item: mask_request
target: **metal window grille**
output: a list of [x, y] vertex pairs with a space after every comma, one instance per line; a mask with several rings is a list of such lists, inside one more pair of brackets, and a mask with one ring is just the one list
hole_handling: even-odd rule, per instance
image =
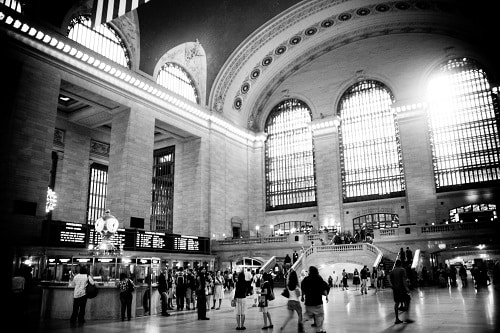
[[69, 25], [67, 34], [69, 38], [80, 44], [125, 67], [130, 68], [130, 58], [129, 53], [123, 41], [116, 31], [109, 24], [103, 24], [92, 28], [91, 23], [91, 18], [87, 16], [79, 16], [71, 21]]
[[158, 84], [181, 96], [195, 103], [199, 104], [199, 99], [196, 87], [194, 82], [190, 76], [183, 68], [176, 64], [172, 63], [165, 63], [161, 68], [158, 74], [157, 81]]
[[311, 111], [305, 103], [296, 99], [289, 99], [278, 104], [270, 113], [266, 121], [265, 130], [268, 136], [265, 145], [266, 202], [266, 210], [274, 210], [312, 206], [316, 206], [316, 185], [314, 155], [314, 149], [311, 130], [308, 125], [312, 118]]
[[93, 225], [97, 219], [102, 216], [106, 209], [106, 202], [108, 179], [108, 166], [96, 163], [92, 163], [90, 167], [89, 187], [88, 192], [87, 217], [87, 223]]
[[151, 217], [151, 229], [157, 231], [163, 231], [171, 234], [173, 230], [173, 213], [174, 191], [175, 151], [175, 146], [171, 146], [154, 151], [153, 171], [152, 194]]
[[16, 0], [0, 0], [0, 4], [2, 4], [7, 7], [19, 13], [22, 13], [22, 7], [20, 2]]
[[385, 213], [372, 213], [374, 214], [369, 214], [358, 217], [353, 219], [353, 231], [360, 231], [364, 224], [365, 228], [366, 226], [366, 230], [371, 232], [375, 229], [384, 229], [399, 228], [399, 217], [397, 214]]
[[500, 173], [500, 155], [498, 91], [491, 88], [486, 74], [472, 59], [461, 58], [448, 61], [439, 68], [438, 73], [429, 86], [430, 98], [429, 97], [428, 117], [433, 159], [433, 164], [436, 188], [442, 191], [470, 184], [498, 182]]
[[338, 115], [341, 116], [342, 122], [339, 133], [340, 153], [342, 172], [342, 185], [344, 202], [358, 201], [400, 196], [404, 195], [405, 184], [404, 180], [401, 148], [399, 140], [399, 131], [395, 119], [395, 114], [391, 107], [394, 101], [393, 96], [382, 83], [370, 80], [364, 80], [353, 85], [341, 97], [338, 109]]

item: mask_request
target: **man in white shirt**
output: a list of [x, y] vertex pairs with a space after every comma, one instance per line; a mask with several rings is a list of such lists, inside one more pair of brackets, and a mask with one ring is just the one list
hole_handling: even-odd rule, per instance
[[87, 298], [85, 290], [87, 283], [94, 284], [95, 283], [91, 276], [87, 274], [87, 266], [82, 266], [79, 273], [74, 276], [73, 280], [74, 288], [74, 292], [73, 309], [70, 321], [71, 321], [71, 324], [75, 324], [78, 317], [78, 323], [82, 325], [86, 321], [84, 320], [85, 314], [85, 310], [86, 306]]
[[251, 270], [252, 269], [248, 268], [244, 271], [245, 276], [245, 280], [247, 283], [247, 296], [251, 295], [252, 294], [251, 289], [251, 284], [253, 276], [252, 275]]

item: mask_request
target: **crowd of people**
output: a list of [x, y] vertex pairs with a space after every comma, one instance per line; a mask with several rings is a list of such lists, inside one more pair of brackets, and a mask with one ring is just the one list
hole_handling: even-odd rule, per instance
[[[413, 267], [413, 254], [409, 247], [401, 247], [393, 268], [387, 271], [382, 265], [370, 269], [365, 265], [348, 273], [345, 268], [340, 272], [333, 271], [325, 281], [320, 275], [316, 267], [312, 266], [298, 274], [293, 268], [299, 257], [295, 249], [292, 255], [286, 254], [281, 267], [278, 265], [267, 272], [259, 269], [244, 268], [237, 271], [207, 271], [205, 266], [194, 269], [185, 269], [181, 267], [175, 270], [164, 268], [157, 279], [162, 316], [170, 316], [170, 311], [196, 310], [198, 320], [209, 320], [206, 313], [212, 310], [221, 310], [223, 299], [228, 298], [234, 308], [237, 330], [245, 330], [245, 317], [249, 308], [256, 307], [262, 313], [263, 323], [263, 330], [272, 329], [274, 325], [269, 306], [274, 299], [274, 285], [280, 275], [275, 272], [275, 267], [280, 267], [285, 284], [288, 314], [280, 327], [280, 332], [297, 316], [297, 332], [304, 332], [304, 321], [311, 320], [317, 332], [323, 332], [323, 301], [328, 302], [328, 295], [331, 289], [340, 288], [344, 291], [349, 290], [349, 279], [352, 283], [352, 291], [358, 291], [367, 295], [369, 289], [374, 290], [375, 294], [389, 285], [393, 292], [395, 317], [395, 324], [414, 322], [408, 317], [401, 319], [401, 313], [409, 312], [411, 296], [410, 291], [416, 288], [431, 285], [442, 287], [457, 287], [460, 280], [462, 288], [468, 287], [468, 271], [475, 288], [487, 287], [491, 282], [486, 264], [473, 264], [469, 271], [465, 264], [449, 265], [441, 263], [429, 271], [424, 265], [419, 275]], [[83, 265], [71, 281], [74, 287], [73, 298], [73, 310], [70, 320], [72, 324], [85, 322], [85, 309], [87, 301], [85, 294], [85, 285], [95, 283]], [[120, 292], [121, 320], [132, 320], [132, 294], [135, 289], [134, 282], [123, 272], [117, 285]], [[498, 289], [499, 275], [499, 265], [498, 260], [493, 269], [493, 283]], [[24, 279], [17, 276], [13, 281], [13, 292], [23, 287]], [[149, 311], [149, 299], [144, 299], [144, 310]]]

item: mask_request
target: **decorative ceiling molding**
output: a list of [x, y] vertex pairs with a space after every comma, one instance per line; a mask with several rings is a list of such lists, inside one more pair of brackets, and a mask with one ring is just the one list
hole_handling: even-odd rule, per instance
[[[228, 113], [225, 117], [230, 117], [230, 112], [239, 112], [250, 120], [246, 126], [252, 130], [258, 130], [259, 117], [263, 107], [278, 85], [303, 66], [324, 54], [344, 45], [364, 39], [382, 35], [400, 33], [435, 33], [451, 35], [455, 33], [453, 28], [446, 28], [448, 23], [435, 24], [438, 19], [444, 21], [455, 13], [449, 2], [411, 1], [399, 1], [387, 2], [367, 1], [366, 5], [359, 7], [360, 1], [343, 0], [345, 1], [316, 1], [306, 2], [292, 8], [247, 39], [226, 63], [216, 79], [209, 102], [210, 109]], [[280, 44], [274, 40], [285, 33], [289, 35]], [[412, 16], [418, 16], [417, 22], [412, 20]], [[264, 48], [270, 48], [262, 57]], [[314, 20], [321, 19], [313, 22], [310, 17], [315, 14]], [[429, 20], [424, 18], [428, 16], [433, 18]], [[359, 24], [353, 27], [353, 21]], [[254, 106], [252, 102], [259, 103]]]
[[312, 1], [306, 1], [295, 6], [286, 11], [279, 16], [270, 21], [270, 24], [262, 27], [246, 39], [227, 61], [219, 73], [215, 81], [210, 96], [209, 103], [210, 109], [216, 109], [214, 104], [226, 99], [229, 88], [242, 68], [255, 54], [259, 50], [277, 35], [283, 32], [290, 27], [307, 18], [314, 14], [318, 13], [336, 5], [350, 0], [341, 0], [337, 1], [327, 0], [314, 0]]

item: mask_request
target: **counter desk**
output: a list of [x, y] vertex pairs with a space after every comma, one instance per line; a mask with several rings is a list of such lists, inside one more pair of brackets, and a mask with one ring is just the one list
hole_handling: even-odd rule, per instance
[[[70, 319], [72, 312], [74, 287], [66, 285], [42, 285], [41, 314], [40, 313], [41, 320], [60, 319]], [[121, 307], [118, 288], [113, 284], [97, 283], [98, 289], [98, 294], [94, 299], [87, 299], [85, 319], [91, 320], [106, 319], [120, 319], [121, 315], [120, 311]], [[137, 285], [133, 293], [132, 310], [132, 317], [137, 317], [147, 315], [154, 315], [161, 312], [161, 305], [160, 296], [157, 290], [157, 286], [152, 286], [151, 291], [151, 312], [146, 313], [147, 307], [147, 296], [151, 286], [145, 285]]]

